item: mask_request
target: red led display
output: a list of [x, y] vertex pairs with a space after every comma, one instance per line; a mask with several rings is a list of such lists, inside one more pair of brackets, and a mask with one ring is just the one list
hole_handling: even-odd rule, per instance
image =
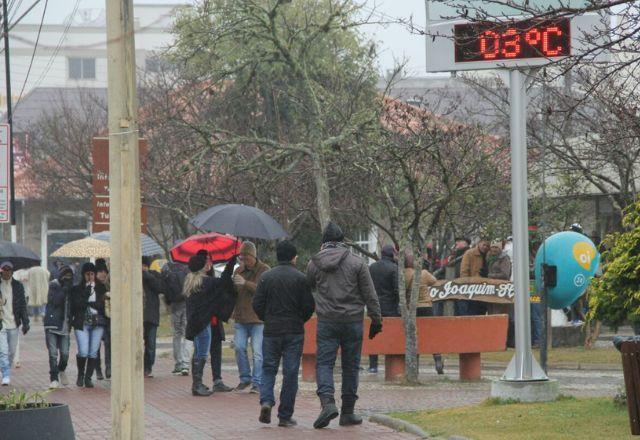
[[570, 22], [568, 18], [544, 21], [536, 20], [526, 20], [509, 23], [473, 23], [454, 25], [455, 47], [455, 62], [490, 61], [535, 58], [548, 58], [566, 56], [571, 54]]

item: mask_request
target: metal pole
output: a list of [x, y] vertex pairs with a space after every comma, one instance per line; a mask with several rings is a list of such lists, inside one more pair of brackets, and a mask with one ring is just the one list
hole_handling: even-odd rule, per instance
[[513, 244], [513, 266], [515, 294], [515, 331], [516, 353], [504, 374], [503, 380], [519, 381], [540, 380], [547, 380], [546, 376], [533, 357], [531, 347], [530, 307], [529, 294], [529, 268], [527, 172], [526, 125], [526, 91], [523, 75], [518, 69], [510, 70], [510, 127], [511, 149], [511, 180]]
[[2, 5], [3, 11], [3, 34], [5, 54], [6, 83], [7, 105], [7, 121], [9, 125], [9, 166], [10, 208], [11, 242], [17, 242], [17, 233], [15, 215], [15, 201], [14, 178], [14, 161], [13, 140], [12, 101], [11, 90], [10, 67], [9, 34], [9, 29], [7, 5], [8, 0], [4, 0]]
[[132, 0], [106, 0], [107, 22], [109, 163], [111, 254], [111, 321], [113, 370], [111, 396], [112, 429], [111, 438], [115, 440], [140, 440], [144, 438], [144, 393], [142, 363], [142, 296], [142, 279], [140, 233], [141, 218], [137, 107], [135, 68], [134, 21]]

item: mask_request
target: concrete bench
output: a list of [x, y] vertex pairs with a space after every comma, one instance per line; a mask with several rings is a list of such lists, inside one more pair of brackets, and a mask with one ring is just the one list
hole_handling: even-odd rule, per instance
[[[454, 353], [459, 354], [459, 377], [464, 380], [477, 380], [481, 378], [481, 353], [505, 351], [506, 345], [508, 314], [495, 315], [455, 317], [420, 317], [416, 318], [417, 334], [417, 354]], [[372, 340], [368, 340], [369, 319], [365, 320], [362, 355], [374, 354], [385, 355], [385, 380], [394, 381], [404, 377], [405, 369], [405, 334], [401, 317], [385, 317], [383, 321], [383, 331]], [[314, 317], [305, 324], [305, 337], [302, 362], [302, 378], [306, 381], [314, 381], [316, 377], [316, 333], [317, 319]]]

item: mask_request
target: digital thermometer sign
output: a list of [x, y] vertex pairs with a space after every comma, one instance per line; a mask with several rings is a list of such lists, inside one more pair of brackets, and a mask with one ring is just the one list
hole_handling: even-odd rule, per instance
[[454, 25], [455, 57], [455, 63], [486, 61], [515, 60], [519, 59], [563, 57], [571, 55], [570, 18], [541, 21], [537, 20], [525, 20], [508, 23], [473, 23]]

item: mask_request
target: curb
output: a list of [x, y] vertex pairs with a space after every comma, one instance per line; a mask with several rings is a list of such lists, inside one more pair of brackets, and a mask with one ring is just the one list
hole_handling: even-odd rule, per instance
[[369, 416], [369, 421], [385, 426], [400, 432], [406, 432], [414, 435], [421, 439], [425, 439], [432, 438], [428, 433], [424, 431], [419, 427], [406, 421], [394, 418], [389, 416], [378, 414], [373, 415]]

